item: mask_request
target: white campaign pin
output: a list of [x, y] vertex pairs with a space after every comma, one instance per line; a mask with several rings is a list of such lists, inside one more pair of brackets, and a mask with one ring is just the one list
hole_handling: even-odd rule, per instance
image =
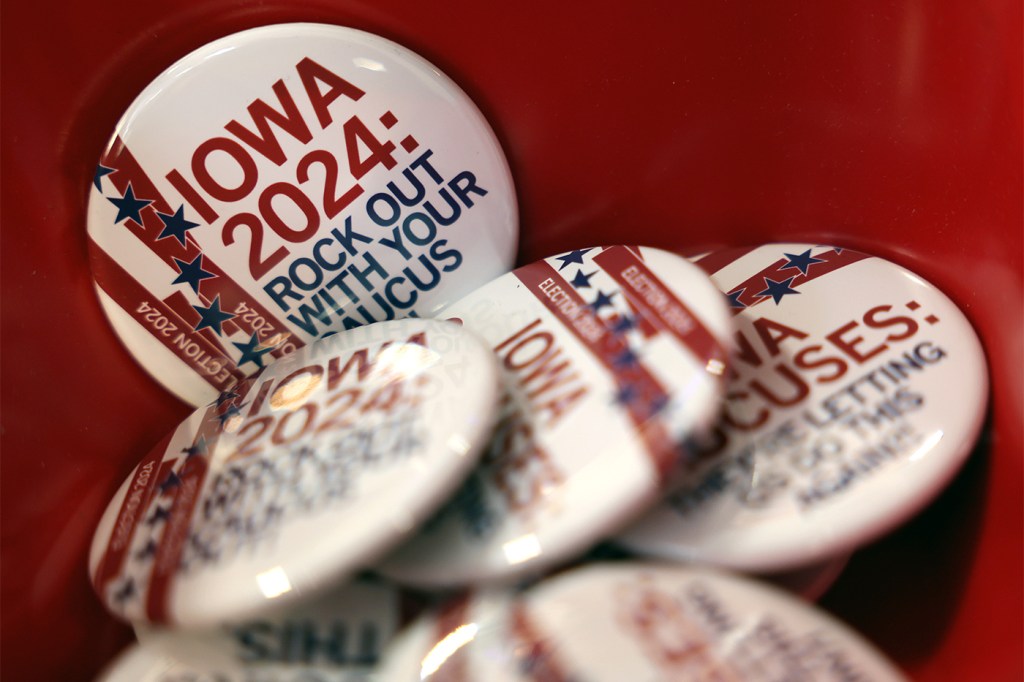
[[573, 557], [639, 513], [660, 494], [666, 481], [680, 468], [682, 441], [712, 425], [719, 409], [731, 326], [725, 300], [701, 270], [674, 254], [643, 247], [612, 246], [577, 250], [530, 264], [494, 281], [443, 311], [443, 317], [458, 319], [489, 342], [500, 362], [507, 389], [492, 445], [454, 500], [415, 537], [377, 568], [395, 579], [421, 585], [451, 585], [502, 580], [533, 573]]
[[621, 682], [625, 680], [720, 680], [730, 682], [771, 682], [782, 679], [821, 682], [860, 680], [903, 682], [903, 675], [864, 639], [829, 616], [792, 596], [750, 580], [690, 567], [637, 563], [593, 564], [551, 577], [518, 595], [476, 597], [449, 605], [444, 611], [421, 619], [404, 633], [386, 653], [382, 670], [390, 682], [440, 682], [444, 680], [586, 680], [590, 682]]
[[195, 628], [244, 619], [301, 601], [341, 581], [405, 538], [455, 490], [477, 459], [492, 430], [499, 382], [494, 354], [472, 334], [447, 321], [408, 319], [369, 325], [329, 337], [281, 359], [193, 415], [159, 445], [134, 470], [109, 505], [96, 531], [90, 556], [90, 574], [98, 594], [112, 613], [127, 620]]
[[970, 452], [981, 427], [987, 399], [987, 372], [981, 344], [962, 312], [936, 288], [895, 264], [847, 249], [797, 244], [779, 244], [710, 254], [698, 260], [730, 300], [737, 317], [737, 347], [722, 420], [709, 448], [712, 455], [688, 482], [618, 539], [634, 552], [712, 563], [750, 571], [783, 571], [826, 560], [879, 537], [919, 510], [949, 482]]
[[102, 306], [119, 337], [144, 368], [178, 397], [198, 406], [268, 362], [333, 331], [412, 315], [426, 317], [511, 268], [518, 232], [517, 210], [510, 172], [494, 134], [466, 94], [421, 57], [385, 39], [353, 29], [317, 24], [285, 24], [248, 30], [210, 43], [176, 62], [148, 86], [125, 113], [97, 166], [87, 212], [91, 268]]

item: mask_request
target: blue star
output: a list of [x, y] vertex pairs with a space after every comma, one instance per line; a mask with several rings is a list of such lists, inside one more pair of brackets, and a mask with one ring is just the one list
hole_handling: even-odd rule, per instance
[[628, 368], [634, 366], [638, 362], [638, 358], [635, 353], [631, 349], [627, 347], [618, 355], [614, 358], [612, 360], [613, 365], [617, 368]]
[[155, 526], [158, 522], [170, 520], [171, 515], [171, 508], [167, 507], [157, 506], [150, 517], [144, 522], [149, 526]]
[[133, 578], [128, 577], [120, 588], [115, 591], [113, 595], [114, 600], [119, 604], [122, 604], [135, 595], [137, 591]]
[[629, 384], [623, 384], [617, 391], [614, 398], [615, 403], [626, 406], [633, 402], [638, 396], [638, 392], [636, 388]]
[[218, 418], [222, 427], [233, 417], [241, 413], [241, 406], [235, 405], [231, 405], [224, 412], [217, 415]]
[[255, 332], [251, 336], [250, 341], [246, 343], [231, 342], [243, 353], [237, 362], [239, 367], [248, 362], [253, 362], [260, 368], [264, 367], [262, 356], [272, 351], [272, 347], [258, 349], [259, 341]]
[[790, 287], [795, 277], [789, 278], [783, 281], [776, 281], [766, 277], [764, 279], [767, 288], [755, 295], [760, 296], [771, 296], [777, 306], [784, 296], [791, 294], [799, 294], [800, 292]]
[[654, 416], [662, 412], [667, 407], [670, 401], [667, 395], [659, 394], [650, 401], [649, 406], [649, 416]]
[[199, 223], [191, 222], [184, 217], [183, 208], [182, 204], [174, 214], [165, 214], [157, 211], [157, 215], [165, 226], [157, 238], [159, 240], [172, 236], [176, 238], [182, 246], [186, 246], [186, 235], [187, 231], [199, 226]]
[[182, 448], [182, 452], [186, 455], [186, 459], [196, 456], [202, 456], [207, 454], [207, 445], [205, 436], [200, 436], [198, 440], [192, 445], [186, 448]]
[[200, 314], [201, 318], [199, 322], [194, 328], [195, 332], [207, 328], [213, 329], [218, 336], [222, 336], [222, 323], [236, 316], [233, 314], [223, 312], [220, 307], [219, 294], [212, 302], [210, 306], [206, 308], [194, 305], [192, 307]]
[[155, 556], [158, 546], [155, 540], [151, 538], [147, 542], [135, 555], [136, 558], [140, 560], [146, 559]]
[[153, 202], [150, 200], [136, 198], [131, 184], [129, 184], [123, 197], [116, 198], [108, 197], [106, 199], [118, 208], [118, 212], [113, 223], [117, 224], [129, 218], [141, 225], [143, 221], [140, 214], [141, 210]]
[[622, 315], [614, 324], [610, 330], [615, 334], [623, 334], [628, 331], [635, 328], [637, 324], [636, 320], [634, 318], [627, 315]]
[[726, 296], [729, 301], [730, 308], [744, 309], [747, 306], [739, 300], [745, 291], [745, 287], [729, 293]]
[[574, 288], [590, 288], [589, 280], [597, 271], [592, 272], [588, 275], [584, 275], [581, 268], [577, 273], [571, 283]]
[[221, 392], [215, 402], [217, 407], [222, 406], [226, 402], [230, 402], [236, 398], [240, 397], [232, 388], [227, 391]]
[[180, 274], [173, 280], [172, 284], [186, 283], [190, 285], [194, 292], [198, 294], [199, 290], [199, 284], [201, 280], [217, 277], [212, 273], [202, 269], [202, 262], [203, 254], [200, 252], [192, 262], [188, 263], [177, 258], [173, 258]]
[[181, 479], [174, 471], [170, 471], [166, 480], [158, 485], [162, 493], [166, 493], [173, 489], [181, 486]]
[[556, 257], [556, 260], [562, 261], [562, 263], [559, 267], [559, 271], [571, 264], [583, 265], [583, 255], [593, 249], [588, 248], [586, 249], [575, 250], [564, 255]]
[[114, 172], [114, 169], [98, 164], [94, 174], [93, 183], [97, 190], [102, 192], [101, 182], [102, 178]]
[[612, 305], [612, 297], [616, 294], [613, 292], [610, 296], [599, 290], [596, 299], [587, 306], [596, 314], [599, 313], [602, 308]]
[[827, 261], [821, 259], [815, 258], [811, 256], [811, 249], [807, 249], [806, 251], [798, 255], [788, 253], [784, 253], [787, 259], [787, 263], [779, 269], [787, 269], [795, 267], [800, 270], [801, 274], [806, 275], [810, 266], [817, 263], [822, 263]]

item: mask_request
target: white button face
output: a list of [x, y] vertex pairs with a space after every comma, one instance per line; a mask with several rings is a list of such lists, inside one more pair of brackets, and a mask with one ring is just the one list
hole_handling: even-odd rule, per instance
[[918, 511], [950, 481], [972, 449], [983, 420], [989, 387], [981, 344], [965, 317], [945, 295], [913, 274], [887, 261], [846, 249], [798, 244], [780, 244], [711, 254], [698, 260], [735, 306], [738, 342], [722, 420], [705, 466], [668, 499], [618, 539], [635, 552], [707, 562], [750, 571], [779, 571], [804, 566], [841, 554], [882, 535]]
[[407, 536], [456, 489], [475, 462], [493, 428], [499, 381], [494, 355], [472, 334], [449, 322], [411, 319], [370, 325], [334, 335], [282, 359], [190, 417], [142, 461], [121, 488], [99, 522], [90, 557], [90, 573], [100, 597], [114, 614], [128, 620], [196, 627], [244, 619], [306, 599], [365, 567]]
[[279, 609], [251, 620], [222, 623], [215, 627], [182, 630], [137, 624], [135, 630], [137, 638], [147, 648], [204, 669], [220, 671], [250, 668], [262, 671], [288, 668], [316, 668], [338, 675], [343, 673], [368, 675], [379, 662], [383, 650], [401, 625], [403, 605], [401, 592], [393, 584], [378, 580], [358, 579], [326, 594], [285, 609]]
[[621, 682], [625, 680], [717, 680], [743, 682], [871, 680], [875, 682], [900, 682], [905, 677], [861, 637], [820, 611], [784, 593], [749, 580], [695, 568], [628, 563], [586, 566], [545, 580], [519, 596], [485, 596], [451, 604], [443, 611], [418, 622], [386, 652], [384, 669], [390, 682], [458, 680], [586, 680], [590, 682]]
[[511, 268], [519, 230], [512, 178], [495, 136], [475, 106], [455, 84], [422, 58], [385, 39], [352, 29], [316, 24], [288, 24], [258, 28], [222, 38], [189, 54], [156, 78], [124, 114], [96, 170], [88, 210], [88, 234], [93, 275], [103, 309], [127, 348], [154, 377], [183, 400], [199, 406], [261, 366], [332, 331], [413, 315], [426, 317]]
[[720, 406], [731, 325], [723, 297], [703, 273], [682, 258], [657, 249], [617, 246], [577, 250], [530, 264], [496, 280], [443, 311], [444, 318], [455, 318], [487, 340], [500, 361], [507, 391], [495, 437], [482, 462], [446, 509], [378, 568], [389, 576], [412, 584], [440, 586], [503, 580], [539, 571], [574, 556], [626, 522], [651, 503], [681, 464], [680, 441], [712, 425]]

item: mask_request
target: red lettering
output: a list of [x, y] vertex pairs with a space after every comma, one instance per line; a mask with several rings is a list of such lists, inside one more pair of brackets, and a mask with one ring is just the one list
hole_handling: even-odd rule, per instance
[[828, 383], [836, 380], [845, 375], [848, 369], [848, 364], [840, 358], [835, 356], [828, 356], [815, 359], [810, 358], [811, 354], [818, 353], [823, 350], [823, 345], [817, 344], [806, 347], [794, 355], [794, 365], [803, 370], [811, 370], [831, 366], [835, 368], [831, 374], [822, 374], [816, 377], [817, 383]]
[[884, 343], [872, 349], [862, 352], [857, 350], [857, 346], [866, 340], [861, 336], [857, 336], [851, 339], [842, 338], [847, 334], [860, 325], [857, 321], [851, 321], [840, 327], [829, 334], [826, 337], [834, 346], [858, 363], [862, 364], [871, 358], [885, 351], [888, 347]]
[[888, 305], [874, 307], [866, 312], [863, 318], [864, 323], [869, 327], [879, 329], [900, 325], [904, 327], [903, 331], [899, 333], [891, 333], [887, 336], [887, 340], [891, 342], [903, 340], [912, 336], [918, 331], [919, 327], [918, 323], [912, 318], [905, 316], [897, 316], [886, 318], [879, 318], [880, 313], [891, 311], [892, 306]]
[[[241, 200], [250, 194], [256, 186], [258, 175], [256, 163], [245, 149], [237, 141], [224, 137], [216, 137], [203, 142], [193, 153], [191, 164], [194, 177], [201, 187], [213, 198], [226, 202], [233, 202]], [[208, 167], [208, 161], [211, 154], [218, 151], [226, 154], [236, 162], [243, 175], [237, 187], [225, 187], [213, 178]]]
[[[306, 57], [297, 64], [296, 69], [320, 124], [323, 129], [332, 123], [333, 119], [328, 106], [339, 97], [344, 96], [356, 102], [366, 93], [351, 83], [330, 71], [310, 58]], [[321, 91], [319, 82], [328, 86], [326, 91]]]
[[254, 133], [241, 125], [237, 120], [233, 120], [225, 126], [226, 130], [248, 145], [254, 150], [278, 166], [282, 165], [286, 159], [284, 151], [271, 126], [271, 122], [300, 142], [306, 144], [313, 138], [311, 133], [283, 80], [279, 80], [272, 86], [282, 110], [277, 110], [258, 98], [247, 107], [258, 133]]
[[753, 325], [761, 340], [767, 350], [772, 357], [777, 356], [780, 352], [780, 346], [783, 341], [788, 338], [804, 339], [809, 335], [804, 332], [764, 318], [760, 318], [753, 321]]

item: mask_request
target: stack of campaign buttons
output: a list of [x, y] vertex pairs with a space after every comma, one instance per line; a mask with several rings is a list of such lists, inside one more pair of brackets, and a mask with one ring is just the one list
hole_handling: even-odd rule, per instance
[[[110, 611], [135, 626], [140, 642], [103, 680], [364, 680], [409, 612], [396, 584], [418, 588], [421, 601], [467, 585], [477, 590], [405, 628], [380, 672], [381, 680], [901, 679], [891, 666], [845, 628], [763, 587], [688, 563], [758, 574], [811, 601], [823, 594], [855, 550], [916, 513], [948, 483], [969, 453], [984, 418], [988, 382], [981, 345], [963, 314], [935, 288], [893, 263], [832, 245], [786, 244], [717, 251], [692, 260], [642, 245], [579, 248], [511, 270], [519, 225], [511, 176], [495, 136], [467, 96], [426, 61], [387, 40], [351, 29], [311, 23], [257, 28], [218, 40], [183, 58], [155, 80], [126, 112], [97, 166], [87, 215], [95, 288], [111, 324], [130, 352], [169, 391], [200, 408], [143, 459], [117, 493], [99, 523], [88, 565], [95, 589]], [[596, 545], [623, 555], [619, 564], [586, 566], [546, 577]], [[677, 565], [641, 564], [636, 557], [654, 557]]]
[[477, 108], [453, 82], [419, 56], [383, 38], [348, 28], [314, 24], [287, 24], [253, 29], [217, 40], [184, 57], [155, 79], [125, 112], [96, 169], [88, 212], [89, 247], [94, 281], [104, 310], [123, 343], [150, 374], [179, 397], [197, 407], [269, 362], [336, 330], [413, 315], [427, 316], [511, 268], [518, 234], [517, 207], [510, 173], [496, 138]]

